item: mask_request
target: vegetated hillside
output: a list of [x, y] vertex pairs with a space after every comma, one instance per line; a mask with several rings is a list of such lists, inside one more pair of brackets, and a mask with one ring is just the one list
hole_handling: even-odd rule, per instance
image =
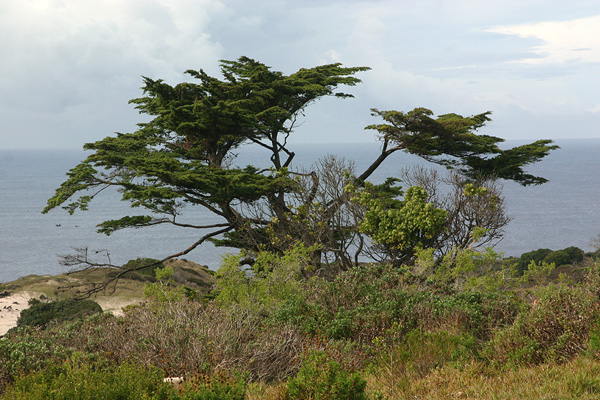
[[[45, 330], [22, 327], [0, 341], [0, 378], [7, 398], [42, 398], [47, 394], [79, 387], [94, 395], [110, 380], [113, 394], [122, 398], [199, 399], [303, 399], [494, 398], [597, 398], [600, 386], [600, 265], [592, 256], [561, 270], [566, 273], [557, 276], [554, 264], [532, 262], [522, 272], [492, 252], [460, 251], [437, 263], [427, 251], [422, 252], [413, 266], [365, 265], [335, 273], [313, 268], [308, 251], [300, 247], [280, 255], [260, 253], [251, 271], [240, 265], [241, 255], [224, 259], [209, 297], [188, 298], [166, 278], [153, 282], [140, 275], [124, 283], [144, 283], [151, 287], [142, 305], [127, 308], [123, 316], [100, 313], [85, 319], [46, 326]], [[187, 383], [177, 390], [162, 381], [164, 377], [186, 377]], [[171, 282], [175, 280], [178, 273], [188, 272], [186, 267], [174, 266]]]
[[[0, 292], [17, 293], [26, 292], [35, 297], [43, 296], [47, 299], [58, 300], [71, 298], [79, 288], [84, 287], [91, 282], [97, 282], [118, 272], [113, 269], [103, 268], [67, 273], [56, 275], [29, 275], [11, 282], [0, 284]], [[119, 312], [123, 306], [136, 303], [143, 299], [143, 288], [150, 283], [155, 282], [154, 270], [141, 270], [128, 273], [106, 292], [95, 295], [93, 299], [101, 305], [104, 311], [114, 311]], [[165, 263], [175, 271], [172, 277], [173, 284], [185, 286], [202, 294], [208, 293], [211, 289], [215, 282], [214, 273], [206, 267], [184, 259], [173, 259]], [[130, 260], [130, 263], [142, 262], [147, 259]]]

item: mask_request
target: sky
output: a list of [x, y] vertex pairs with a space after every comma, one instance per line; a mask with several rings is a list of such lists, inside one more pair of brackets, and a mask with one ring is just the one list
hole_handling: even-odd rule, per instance
[[318, 65], [338, 62], [346, 66], [368, 66], [372, 70], [358, 74], [363, 83], [344, 91], [354, 94], [354, 99], [325, 98], [310, 105], [291, 142], [362, 142], [375, 140], [374, 132], [362, 129], [367, 125], [380, 122], [370, 114], [370, 109], [408, 111], [417, 107], [429, 108], [437, 115], [453, 112], [465, 116], [491, 111], [493, 120], [480, 132], [508, 139], [600, 138], [600, 3], [596, 0], [398, 0], [394, 1], [260, 0], [0, 0], [0, 149], [32, 149], [77, 148], [110, 135], [135, 131], [137, 123], [147, 121], [127, 101], [141, 96], [142, 75], [174, 84], [192, 79], [183, 73], [188, 69], [202, 69], [214, 76], [220, 77], [219, 61], [248, 56], [286, 74]]

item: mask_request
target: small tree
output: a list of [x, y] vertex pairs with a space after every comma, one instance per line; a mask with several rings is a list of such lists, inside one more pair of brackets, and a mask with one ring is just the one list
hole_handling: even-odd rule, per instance
[[503, 237], [505, 227], [512, 219], [507, 215], [501, 186], [497, 179], [491, 178], [485, 178], [467, 179], [459, 174], [451, 172], [444, 176], [434, 169], [418, 166], [404, 169], [400, 175], [403, 182], [409, 186], [422, 186], [428, 194], [427, 201], [432, 203], [437, 207], [447, 211], [444, 231], [438, 236], [435, 247], [441, 255], [447, 254], [454, 249], [479, 248], [486, 246], [492, 246]]
[[393, 186], [395, 180], [389, 179], [382, 185], [376, 186], [367, 182], [362, 190], [360, 190], [354, 199], [366, 209], [363, 220], [360, 224], [360, 230], [372, 239], [386, 255], [388, 260], [397, 265], [412, 261], [417, 250], [433, 246], [437, 237], [445, 228], [444, 224], [447, 215], [446, 211], [435, 207], [432, 203], [427, 203], [427, 192], [421, 187], [417, 186], [409, 187], [402, 201], [395, 198], [400, 195], [400, 189]]

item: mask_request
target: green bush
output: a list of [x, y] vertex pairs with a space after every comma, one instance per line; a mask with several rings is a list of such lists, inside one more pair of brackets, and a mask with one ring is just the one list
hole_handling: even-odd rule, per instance
[[187, 380], [180, 397], [181, 400], [244, 400], [245, 396], [248, 378], [248, 374], [230, 373], [222, 370], [210, 375], [205, 374], [197, 375]]
[[565, 251], [569, 256], [569, 263], [574, 263], [583, 261], [585, 252], [581, 249], [577, 247], [573, 246], [566, 248], [562, 251]]
[[591, 339], [595, 340], [593, 334], [597, 329], [597, 323], [600, 319], [600, 304], [596, 295], [582, 287], [551, 286], [540, 289], [536, 292], [537, 299], [533, 306], [522, 311], [517, 317], [513, 324], [497, 332], [493, 338], [488, 344], [484, 354], [497, 365], [520, 365], [537, 364], [547, 362], [565, 362], [584, 349]]
[[162, 400], [176, 398], [174, 389], [168, 384], [163, 382], [163, 372], [156, 368], [147, 368], [127, 363], [117, 366], [104, 362], [85, 363], [76, 358], [60, 364], [51, 366], [38, 372], [20, 377], [3, 395], [3, 399], [14, 400], [112, 400], [116, 399], [125, 400], [131, 399]]
[[[76, 351], [82, 351], [87, 359], [97, 358], [108, 350], [119, 348], [117, 343], [113, 343], [111, 348], [105, 345], [105, 338], [107, 334], [107, 328], [118, 319], [109, 313], [97, 313], [84, 319], [79, 319], [59, 324], [50, 324], [46, 329], [42, 330], [32, 327], [13, 328], [5, 337], [0, 338], [0, 394], [5, 386], [14, 381], [17, 377], [31, 373], [55, 364], [61, 364], [66, 360]], [[118, 355], [113, 350], [113, 356]]]
[[298, 246], [280, 255], [267, 252], [260, 252], [256, 254], [256, 258], [251, 270], [244, 269], [240, 262], [243, 255], [231, 255], [225, 258], [217, 272], [216, 295], [215, 301], [222, 307], [230, 307], [237, 304], [247, 309], [262, 313], [270, 313], [289, 297], [297, 295], [301, 293], [300, 281], [303, 276], [302, 271], [310, 268], [309, 254], [310, 250], [302, 246]]
[[45, 328], [51, 321], [61, 322], [70, 321], [88, 316], [97, 313], [102, 312], [102, 308], [95, 302], [91, 300], [81, 300], [68, 299], [48, 303], [38, 302], [33, 302], [29, 308], [22, 311], [17, 323], [18, 327], [29, 326]]
[[[135, 272], [130, 273], [125, 275], [126, 278], [132, 278], [136, 275], [143, 275], [145, 279], [153, 281], [155, 276], [155, 270], [164, 268], [164, 264], [159, 263], [147, 268], [140, 269]], [[133, 269], [141, 267], [158, 261], [160, 260], [149, 258], [139, 258], [129, 261], [123, 265], [123, 269]]]
[[549, 264], [554, 263], [556, 267], [570, 264], [580, 262], [583, 260], [584, 255], [584, 251], [576, 247], [572, 246], [561, 250], [554, 251], [546, 248], [542, 249], [538, 249], [530, 252], [524, 253], [517, 259], [516, 265], [516, 269], [519, 275], [521, 275], [525, 272], [532, 261], [538, 264], [545, 262]]
[[522, 275], [532, 261], [533, 261], [537, 264], [541, 263], [552, 251], [552, 250], [545, 248], [539, 249], [532, 251], [524, 253], [519, 257], [516, 263], [516, 269], [519, 275]]
[[316, 278], [304, 284], [302, 294], [287, 298], [270, 317], [276, 322], [296, 325], [309, 334], [318, 334], [330, 339], [348, 339], [368, 344], [384, 330], [396, 325], [401, 327], [404, 334], [418, 328], [426, 330], [443, 326], [452, 326], [469, 332], [479, 339], [487, 339], [493, 328], [513, 320], [519, 309], [519, 302], [511, 293], [467, 291], [461, 292], [446, 286], [441, 286], [435, 281], [414, 275], [407, 270], [386, 266], [371, 265], [357, 268], [341, 273], [331, 282]]
[[338, 362], [329, 359], [325, 352], [317, 351], [311, 351], [303, 362], [301, 367], [296, 376], [288, 381], [288, 388], [287, 399], [294, 399], [353, 400], [357, 400], [368, 399], [365, 393], [366, 381], [357, 372], [353, 373], [343, 370]]
[[36, 340], [39, 338], [33, 334], [21, 332], [20, 338], [8, 337], [0, 338], [0, 394], [7, 385], [13, 382], [15, 378], [21, 375], [52, 365], [54, 360], [59, 360], [59, 362], [67, 358], [71, 352], [61, 344], [57, 343], [49, 343], [43, 340]]
[[559, 266], [566, 265], [571, 263], [571, 257], [569, 253], [564, 250], [557, 250], [559, 251], [554, 251], [550, 253], [544, 258], [544, 262], [545, 262], [549, 264], [553, 263], [555, 266]]

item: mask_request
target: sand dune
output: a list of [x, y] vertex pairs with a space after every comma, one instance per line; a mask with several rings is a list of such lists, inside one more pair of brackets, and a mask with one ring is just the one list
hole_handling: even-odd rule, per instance
[[34, 297], [39, 297], [39, 293], [20, 292], [20, 293], [11, 294], [0, 298], [0, 336], [5, 334], [8, 330], [17, 325], [17, 321], [20, 315], [21, 311], [29, 307], [28, 301]]

